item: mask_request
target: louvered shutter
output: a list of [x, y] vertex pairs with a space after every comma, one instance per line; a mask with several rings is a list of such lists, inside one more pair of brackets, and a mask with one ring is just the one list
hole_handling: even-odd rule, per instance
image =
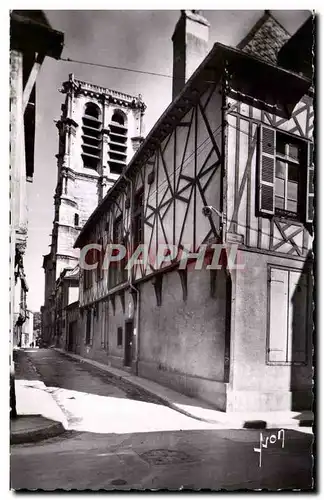
[[306, 207], [306, 222], [310, 223], [313, 221], [314, 213], [314, 157], [313, 159], [314, 153], [314, 147], [313, 143], [308, 143], [308, 154], [307, 177], [307, 184]]
[[261, 125], [260, 163], [259, 166], [259, 212], [267, 214], [274, 214], [275, 184], [275, 164], [276, 142], [275, 130]]

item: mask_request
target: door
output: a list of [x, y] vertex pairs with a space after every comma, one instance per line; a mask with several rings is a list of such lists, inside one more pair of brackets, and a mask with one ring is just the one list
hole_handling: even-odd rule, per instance
[[76, 321], [72, 321], [69, 325], [68, 336], [68, 351], [73, 352], [77, 351], [76, 350], [76, 329], [77, 323]]
[[127, 321], [125, 324], [125, 350], [124, 365], [127, 366], [131, 367], [132, 361], [132, 352], [133, 332], [133, 321], [131, 320], [132, 321]]

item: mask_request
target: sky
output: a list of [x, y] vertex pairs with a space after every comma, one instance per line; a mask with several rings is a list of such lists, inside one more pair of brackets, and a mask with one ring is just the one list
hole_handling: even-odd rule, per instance
[[[50, 237], [54, 215], [54, 195], [57, 179], [57, 166], [55, 156], [58, 152], [58, 136], [54, 121], [59, 119], [61, 106], [65, 96], [59, 92], [62, 82], [67, 80], [69, 73], [74, 73], [76, 78], [133, 95], [141, 94], [147, 107], [145, 115], [145, 129], [146, 135], [171, 101], [172, 79], [61, 61], [46, 58], [37, 80], [35, 161], [34, 182], [28, 184], [29, 226], [25, 266], [29, 290], [27, 300], [29, 309], [39, 311], [44, 301], [44, 272], [42, 268], [43, 256], [49, 252]], [[45, 10], [48, 19], [53, 28], [65, 33], [65, 43], [62, 57], [90, 62], [172, 75], [172, 34], [180, 14], [180, 10], [121, 10]], [[210, 23], [209, 48], [216, 42], [235, 46], [263, 14], [263, 10], [201, 10]], [[302, 10], [272, 11], [272, 14], [292, 35], [310, 15], [310, 11]]]

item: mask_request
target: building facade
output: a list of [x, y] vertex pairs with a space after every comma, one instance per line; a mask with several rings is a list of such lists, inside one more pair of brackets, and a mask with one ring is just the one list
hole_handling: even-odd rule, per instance
[[[53, 30], [42, 11], [28, 10], [29, 11], [13, 10], [10, 14], [10, 157], [9, 169], [10, 189], [10, 243], [9, 266], [10, 307], [9, 320], [10, 368], [12, 376], [14, 369], [12, 349], [20, 342], [23, 325], [27, 319], [27, 293], [28, 289], [24, 266], [24, 257], [26, 249], [28, 232], [28, 207], [26, 183], [33, 181], [34, 165], [34, 147], [35, 135], [36, 79], [45, 57], [59, 58], [63, 49], [64, 34], [60, 32]], [[12, 415], [15, 417], [14, 388], [13, 375], [11, 379], [11, 403]]]
[[77, 265], [73, 270], [65, 269], [62, 271], [56, 283], [55, 290], [55, 306], [54, 311], [55, 315], [54, 320], [56, 344], [60, 347], [66, 347], [68, 342], [67, 319], [67, 312], [66, 308], [71, 304], [78, 302], [79, 294], [79, 269]]
[[[76, 343], [80, 354], [128, 370], [209, 402], [224, 411], [253, 411], [305, 409], [310, 407], [312, 398], [312, 256], [314, 189], [312, 54], [313, 23], [312, 18], [291, 38], [270, 14], [266, 13], [236, 49], [217, 43], [193, 74], [181, 89], [146, 138], [125, 171], [88, 220], [77, 238], [76, 245], [83, 253], [80, 262], [80, 306], [82, 323]], [[124, 248], [123, 261], [116, 259], [116, 245]], [[194, 11], [189, 20], [201, 24], [201, 15]], [[236, 266], [230, 265], [230, 249], [236, 252]], [[173, 36], [174, 43], [184, 43], [185, 37]], [[173, 52], [190, 51], [186, 43]], [[181, 67], [176, 70], [177, 79], [185, 69], [179, 57]], [[299, 54], [296, 65], [292, 64], [296, 46]], [[222, 246], [227, 250], [219, 254], [214, 251]], [[179, 22], [176, 31], [187, 25]], [[110, 261], [107, 268], [107, 250]]]
[[34, 325], [34, 315], [32, 311], [28, 310], [27, 311], [26, 320], [23, 325], [22, 329], [21, 338], [21, 344], [20, 344], [22, 348], [34, 347], [35, 346]]
[[44, 256], [43, 265], [45, 276], [45, 292], [43, 314], [43, 340], [48, 343], [57, 343], [58, 327], [55, 323], [56, 313], [56, 299], [57, 281], [64, 269], [72, 269], [78, 264], [78, 252], [73, 246], [81, 228], [122, 172], [141, 142], [143, 133], [143, 118], [145, 107], [140, 95], [136, 97], [76, 79], [72, 73], [68, 81], [64, 82], [61, 91], [66, 97], [61, 109], [61, 118], [56, 124], [59, 136], [59, 150], [57, 156], [58, 175], [54, 199], [54, 217], [50, 253]]

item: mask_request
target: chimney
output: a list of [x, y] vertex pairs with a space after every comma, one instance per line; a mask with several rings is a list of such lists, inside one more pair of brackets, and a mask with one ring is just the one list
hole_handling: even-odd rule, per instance
[[177, 96], [184, 86], [187, 81], [207, 55], [208, 51], [209, 23], [201, 14], [199, 10], [182, 10], [181, 15], [178, 21], [172, 38], [173, 44], [173, 79], [172, 100]]

